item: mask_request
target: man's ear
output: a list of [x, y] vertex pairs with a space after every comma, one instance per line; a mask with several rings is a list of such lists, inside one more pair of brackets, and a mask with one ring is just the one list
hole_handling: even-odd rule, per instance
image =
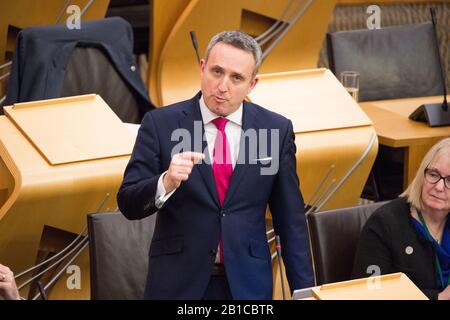
[[204, 71], [204, 69], [206, 65], [205, 59], [200, 59], [200, 72], [203, 73]]
[[255, 87], [259, 80], [260, 79], [255, 76], [253, 80], [252, 80], [249, 88], [247, 94], [249, 94], [253, 89]]

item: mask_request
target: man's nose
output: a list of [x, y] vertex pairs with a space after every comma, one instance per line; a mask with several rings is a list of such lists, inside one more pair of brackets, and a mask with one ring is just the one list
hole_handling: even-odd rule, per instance
[[219, 84], [218, 88], [220, 92], [227, 92], [228, 90], [228, 77], [225, 76], [221, 78]]

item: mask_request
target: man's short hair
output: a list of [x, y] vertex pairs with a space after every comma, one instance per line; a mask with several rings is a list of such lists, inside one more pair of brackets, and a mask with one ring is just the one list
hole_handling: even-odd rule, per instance
[[255, 67], [253, 71], [253, 77], [256, 76], [262, 61], [262, 52], [260, 47], [256, 40], [247, 34], [238, 30], [233, 30], [231, 31], [225, 31], [215, 35], [210, 41], [206, 50], [205, 58], [205, 62], [209, 61], [208, 60], [209, 54], [211, 50], [217, 43], [222, 42], [230, 45], [236, 48], [252, 53], [254, 58], [255, 63]]

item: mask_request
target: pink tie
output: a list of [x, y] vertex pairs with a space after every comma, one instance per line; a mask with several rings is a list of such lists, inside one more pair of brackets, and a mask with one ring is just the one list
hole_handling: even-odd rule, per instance
[[[226, 118], [217, 118], [212, 121], [218, 130], [215, 141], [213, 153], [213, 171], [220, 204], [222, 206], [228, 189], [232, 174], [233, 169], [232, 167], [230, 149], [225, 130], [226, 125], [228, 121]], [[220, 263], [223, 263], [224, 259], [223, 256], [222, 241], [222, 237], [221, 235], [220, 246]]]

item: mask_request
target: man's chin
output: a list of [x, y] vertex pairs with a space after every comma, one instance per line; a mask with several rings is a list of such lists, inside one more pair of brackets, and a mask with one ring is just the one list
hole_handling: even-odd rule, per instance
[[220, 116], [223, 117], [225, 117], [229, 115], [230, 114], [221, 109], [217, 109], [214, 113], [215, 113]]
[[225, 103], [217, 103], [215, 100], [211, 105], [211, 106], [210, 110], [216, 114], [223, 117], [227, 116], [229, 114], [227, 111], [228, 109]]

